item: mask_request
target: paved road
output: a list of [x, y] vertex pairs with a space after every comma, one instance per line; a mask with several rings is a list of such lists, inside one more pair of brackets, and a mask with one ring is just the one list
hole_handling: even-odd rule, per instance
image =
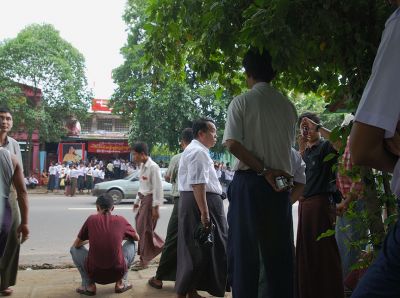
[[[89, 195], [79, 195], [72, 198], [61, 195], [45, 194], [33, 194], [29, 196], [30, 202], [30, 239], [22, 245], [21, 250], [20, 264], [41, 264], [43, 263], [58, 264], [70, 263], [71, 259], [69, 253], [69, 249], [85, 219], [91, 214], [96, 213], [95, 198]], [[156, 230], [159, 234], [165, 237], [168, 222], [172, 209], [173, 205], [166, 204], [161, 207], [160, 212], [160, 218]], [[132, 203], [130, 202], [115, 206], [114, 214], [123, 215], [134, 227], [134, 214], [132, 211]]]
[[[21, 246], [20, 264], [24, 265], [49, 263], [54, 265], [71, 264], [71, 258], [69, 254], [69, 249], [85, 219], [91, 214], [96, 213], [95, 198], [89, 195], [80, 195], [72, 198], [61, 195], [47, 194], [32, 194], [29, 196], [30, 202], [30, 239]], [[165, 239], [167, 226], [173, 205], [165, 204], [160, 208], [160, 218], [156, 230]], [[116, 205], [113, 213], [123, 215], [134, 227], [134, 214], [132, 211], [132, 202]], [[293, 209], [295, 233], [297, 228], [297, 203]], [[227, 212], [228, 203], [225, 199], [225, 209]]]

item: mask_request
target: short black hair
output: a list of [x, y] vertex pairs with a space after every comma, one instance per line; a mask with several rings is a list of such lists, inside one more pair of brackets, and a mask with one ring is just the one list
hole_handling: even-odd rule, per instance
[[133, 145], [133, 150], [138, 153], [143, 153], [148, 156], [149, 155], [148, 150], [149, 152], [148, 147], [148, 145], [146, 143], [142, 142], [138, 142]]
[[252, 48], [251, 47], [245, 55], [243, 59], [243, 63], [242, 64], [245, 69], [246, 75], [253, 78], [253, 79], [269, 83], [275, 78], [276, 73], [272, 66], [272, 60], [271, 56], [268, 51], [269, 50], [264, 49], [261, 53], [258, 49]]
[[0, 113], [8, 113], [12, 115], [12, 113], [10, 109], [4, 106], [0, 107]]
[[215, 124], [214, 120], [213, 120], [209, 118], [201, 118], [199, 119], [194, 121], [192, 126], [193, 134], [194, 138], [197, 138], [199, 134], [200, 131], [205, 132], [209, 131], [208, 130], [208, 126], [207, 123], [210, 122], [214, 124]]
[[302, 113], [299, 117], [298, 121], [298, 125], [300, 125], [303, 118], [305, 118], [305, 117], [310, 119], [315, 122], [315, 123], [320, 124], [321, 121], [319, 117], [316, 113], [310, 112], [306, 112]]
[[101, 209], [109, 211], [113, 206], [114, 205], [113, 198], [107, 193], [106, 193], [99, 196], [96, 201], [96, 205], [98, 205]]
[[184, 143], [189, 144], [193, 139], [193, 129], [191, 128], [186, 128], [182, 131], [181, 138], [181, 139]]

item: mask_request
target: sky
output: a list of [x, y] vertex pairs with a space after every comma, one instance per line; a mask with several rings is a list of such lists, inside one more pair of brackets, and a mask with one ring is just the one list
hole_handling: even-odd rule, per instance
[[95, 98], [102, 99], [110, 98], [115, 88], [111, 75], [112, 70], [122, 64], [123, 59], [119, 52], [127, 39], [126, 26], [122, 19], [125, 4], [125, 0], [11, 0], [2, 0], [0, 6], [0, 40], [7, 38], [14, 38], [22, 29], [33, 23], [45, 23], [52, 24], [60, 33], [61, 37], [70, 43], [84, 55], [86, 63], [86, 70], [89, 86], [93, 91]]

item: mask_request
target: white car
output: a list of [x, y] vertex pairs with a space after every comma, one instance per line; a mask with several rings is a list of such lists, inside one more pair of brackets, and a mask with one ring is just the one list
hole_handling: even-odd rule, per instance
[[[114, 204], [119, 204], [123, 200], [134, 200], [138, 192], [139, 186], [138, 172], [136, 172], [122, 179], [115, 180], [98, 183], [93, 187], [92, 195], [97, 197], [102, 194], [106, 193], [110, 194], [114, 201]], [[164, 178], [162, 178], [164, 197], [168, 202], [172, 202], [173, 198], [171, 195], [171, 189], [172, 185], [164, 180]], [[162, 177], [165, 172], [165, 169], [161, 169]]]

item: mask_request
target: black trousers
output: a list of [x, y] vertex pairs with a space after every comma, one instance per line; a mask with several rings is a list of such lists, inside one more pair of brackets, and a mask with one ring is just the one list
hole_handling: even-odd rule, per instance
[[[255, 171], [236, 171], [228, 190], [229, 205], [228, 216], [228, 278], [235, 298], [263, 297], [274, 298], [292, 298], [294, 294], [294, 260], [292, 214], [290, 201], [288, 192], [276, 193], [263, 177], [257, 176]], [[260, 296], [259, 290], [260, 268], [264, 270], [267, 290]]]
[[179, 197], [174, 197], [174, 205], [172, 213], [168, 224], [167, 233], [163, 249], [158, 268], [156, 274], [156, 279], [161, 280], [175, 281], [176, 277], [177, 259], [177, 248], [178, 226], [178, 209]]

